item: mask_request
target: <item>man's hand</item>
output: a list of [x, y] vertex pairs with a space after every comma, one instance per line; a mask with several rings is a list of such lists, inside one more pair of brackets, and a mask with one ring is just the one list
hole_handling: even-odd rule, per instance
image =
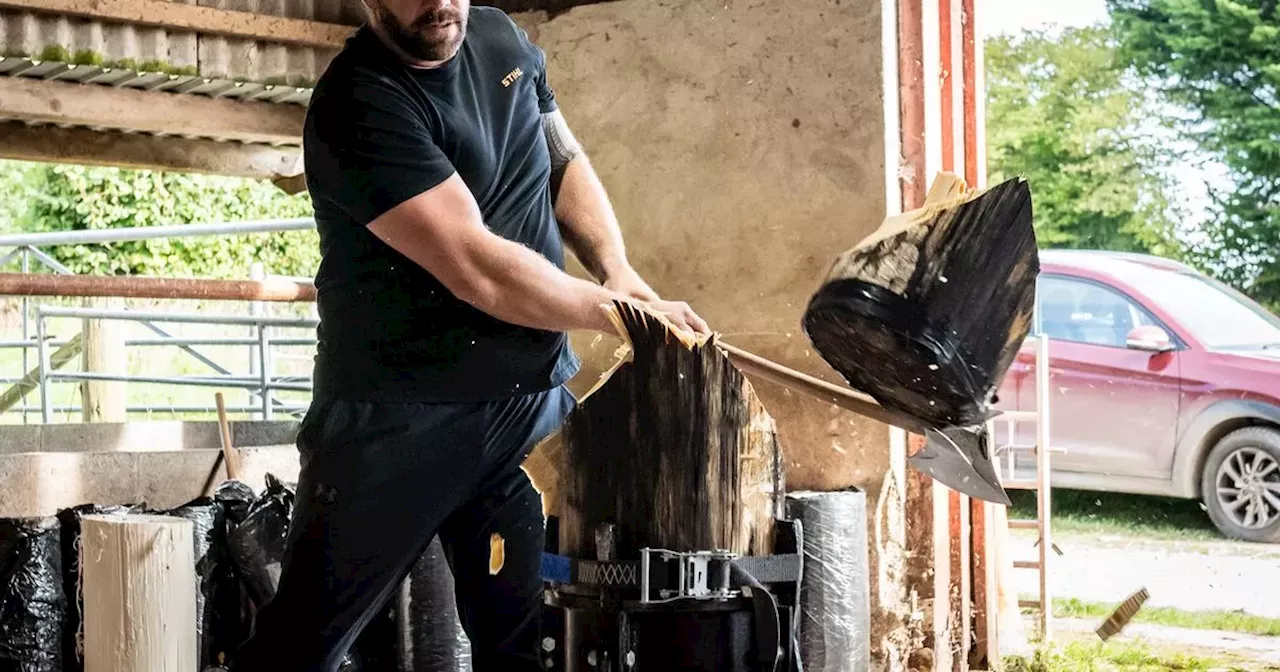
[[649, 302], [659, 301], [660, 297], [640, 276], [632, 267], [628, 266], [622, 270], [614, 273], [603, 283], [604, 287], [610, 290], [640, 301]]
[[693, 311], [691, 307], [685, 302], [656, 300], [643, 304], [651, 311], [662, 314], [675, 326], [681, 330], [703, 335], [710, 336], [711, 331], [707, 323]]

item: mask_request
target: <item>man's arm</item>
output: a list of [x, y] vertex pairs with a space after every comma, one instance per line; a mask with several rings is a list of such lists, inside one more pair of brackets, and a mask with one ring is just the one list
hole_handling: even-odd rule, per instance
[[568, 127], [559, 109], [542, 115], [544, 132], [551, 157], [555, 202], [555, 214], [567, 245], [591, 275], [607, 287], [630, 297], [646, 301], [658, 300], [658, 296], [639, 276], [627, 259], [624, 242], [617, 219], [604, 187], [581, 146]]
[[[458, 298], [497, 318], [521, 326], [552, 331], [587, 329], [610, 333], [616, 332], [600, 307], [615, 300], [626, 300], [630, 297], [563, 272], [543, 256], [522, 245], [497, 236], [486, 227], [472, 193], [456, 173], [437, 186], [394, 207], [371, 222], [367, 227], [381, 240], [427, 270]], [[685, 303], [660, 301], [647, 304], [652, 309], [666, 314], [676, 327], [696, 333], [710, 333], [706, 324]]]

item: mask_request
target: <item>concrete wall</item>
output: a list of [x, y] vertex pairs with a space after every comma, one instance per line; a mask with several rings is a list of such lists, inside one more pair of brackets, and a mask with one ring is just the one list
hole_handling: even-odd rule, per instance
[[[886, 212], [886, 133], [883, 23], [880, 0], [815, 0], [783, 2], [621, 0], [571, 9], [552, 18], [540, 12], [515, 17], [548, 55], [549, 78], [571, 127], [584, 142], [619, 214], [632, 262], [664, 297], [689, 301], [728, 342], [833, 382], [841, 381], [811, 348], [799, 325], [804, 308], [839, 252], [851, 247], [880, 224]], [[756, 388], [781, 429], [789, 490], [835, 490], [855, 485], [867, 491], [870, 515], [875, 516], [889, 466], [889, 430], [881, 425], [760, 381]], [[879, 670], [903, 653], [902, 548], [891, 541], [902, 534], [901, 510], [890, 505], [880, 520], [868, 520], [871, 547], [872, 647]], [[589, 336], [573, 339], [587, 366], [572, 386], [582, 394], [612, 362], [617, 341]]]
[[[757, 3], [698, 0], [676, 3], [651, 0], [622, 0], [572, 9], [551, 19], [538, 12], [515, 17], [548, 55], [549, 76], [568, 121], [587, 147], [619, 213], [632, 262], [663, 296], [689, 301], [731, 343], [831, 381], [840, 380], [813, 351], [799, 327], [803, 309], [837, 255], [878, 226], [885, 213], [885, 134], [881, 3], [877, 0], [810, 0], [804, 3]], [[852, 485], [877, 488], [887, 465], [887, 428], [761, 382], [758, 391], [780, 425], [789, 462], [789, 488], [829, 490]], [[574, 340], [588, 365], [574, 387], [585, 390], [610, 362], [617, 343], [585, 336]]]
[[[212, 479], [214, 486], [226, 478], [225, 466], [217, 465], [221, 446], [216, 422], [151, 422], [127, 424], [0, 426], [0, 517], [49, 516], [61, 509], [86, 503], [106, 505], [140, 503], [156, 508], [171, 508], [205, 494], [204, 485]], [[259, 491], [265, 486], [265, 474], [269, 472], [286, 481], [295, 481], [299, 470], [298, 455], [294, 442], [298, 424], [290, 422], [268, 423], [232, 423], [233, 444], [241, 451], [242, 479]]]

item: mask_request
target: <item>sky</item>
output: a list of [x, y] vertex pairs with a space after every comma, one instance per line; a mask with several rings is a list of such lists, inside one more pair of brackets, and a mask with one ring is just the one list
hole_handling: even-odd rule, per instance
[[987, 36], [1007, 32], [1014, 32], [1022, 29], [1045, 27], [1055, 24], [1061, 26], [1083, 26], [1105, 19], [1107, 14], [1104, 0], [975, 0], [981, 30]]

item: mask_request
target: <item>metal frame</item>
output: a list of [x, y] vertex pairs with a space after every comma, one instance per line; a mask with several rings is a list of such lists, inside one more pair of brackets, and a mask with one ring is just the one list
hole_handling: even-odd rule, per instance
[[[276, 411], [298, 414], [308, 407], [276, 399], [273, 391], [311, 392], [311, 380], [306, 377], [277, 378], [273, 375], [274, 347], [314, 346], [317, 339], [275, 336], [272, 329], [316, 328], [318, 320], [271, 316], [266, 301], [252, 301], [250, 315], [218, 315], [76, 308], [32, 304], [30, 296], [22, 296], [22, 339], [0, 341], [0, 349], [21, 348], [23, 370], [17, 378], [0, 378], [2, 383], [15, 384], [30, 369], [29, 352], [34, 347], [39, 363], [40, 416], [45, 423], [52, 422], [53, 414], [80, 410], [74, 406], [55, 406], [50, 394], [51, 383], [61, 381], [111, 381], [247, 389], [257, 404], [229, 409], [238, 412], [252, 411], [264, 420], [272, 420]], [[72, 318], [139, 322], [159, 337], [126, 340], [126, 347], [176, 347], [215, 371], [215, 376], [134, 376], [79, 372], [58, 373], [49, 370], [50, 349], [67, 343], [49, 338], [48, 318]], [[313, 229], [315, 225], [310, 217], [246, 222], [181, 225], [102, 230], [0, 235], [0, 248], [14, 247], [0, 257], [0, 267], [19, 259], [23, 273], [31, 273], [33, 260], [64, 277], [75, 273], [38, 247], [74, 244], [94, 244], [182, 237], [239, 235]], [[254, 330], [251, 337], [209, 338], [178, 338], [158, 325], [163, 323], [249, 326]], [[200, 346], [246, 346], [250, 352], [250, 376], [239, 376], [199, 350]], [[127, 412], [213, 412], [214, 406], [132, 406]], [[8, 411], [22, 414], [24, 422], [33, 410], [24, 396], [20, 406]], [[254, 280], [262, 281], [268, 278], [259, 263], [250, 272]]]

